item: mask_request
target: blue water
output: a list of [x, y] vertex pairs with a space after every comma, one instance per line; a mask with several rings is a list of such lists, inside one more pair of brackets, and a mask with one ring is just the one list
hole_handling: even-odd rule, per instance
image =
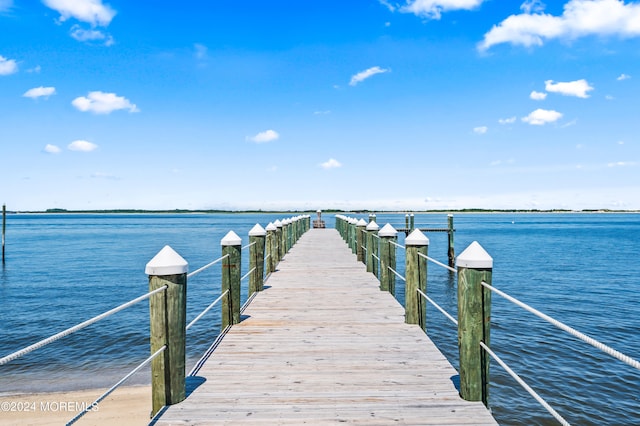
[[[143, 266], [167, 243], [189, 261], [191, 271], [220, 256], [220, 239], [232, 229], [248, 243], [247, 231], [256, 223], [264, 224], [284, 216], [264, 214], [110, 215], [8, 215], [6, 264], [0, 271], [0, 357], [148, 292], [148, 283]], [[640, 304], [640, 215], [636, 214], [456, 214], [455, 219], [455, 246], [458, 253], [476, 239], [494, 259], [493, 285], [550, 315], [636, 359], [640, 359]], [[571, 424], [600, 425], [640, 425], [640, 372], [567, 335], [494, 294], [492, 308], [492, 348]], [[149, 355], [148, 305], [146, 301], [0, 368], [0, 393], [64, 390], [109, 386]], [[497, 364], [492, 362], [490, 397], [491, 410], [501, 425], [550, 425], [558, 423]], [[220, 268], [214, 267], [188, 281], [188, 320], [192, 319], [220, 293]], [[453, 364], [457, 365], [457, 329], [441, 314], [429, 306], [427, 313], [428, 333]], [[456, 314], [456, 278], [446, 270], [429, 263], [428, 294], [452, 314]], [[188, 332], [188, 368], [203, 353], [219, 330], [219, 309], [215, 308]], [[430, 233], [429, 255], [446, 263], [447, 233]], [[446, 227], [446, 214], [418, 214], [415, 218], [416, 227]], [[378, 214], [377, 223], [404, 226], [404, 215]], [[134, 376], [133, 383], [149, 383], [147, 371]], [[398, 250], [398, 269], [402, 272], [403, 253]], [[397, 298], [403, 300], [404, 290], [398, 282]], [[333, 225], [333, 217], [325, 215], [328, 227]], [[243, 301], [246, 297], [246, 282], [243, 282]]]

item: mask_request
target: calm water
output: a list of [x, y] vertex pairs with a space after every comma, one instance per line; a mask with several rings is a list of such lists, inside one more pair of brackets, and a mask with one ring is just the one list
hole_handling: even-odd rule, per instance
[[[220, 256], [220, 239], [232, 229], [248, 243], [247, 231], [256, 223], [265, 225], [283, 215], [252, 214], [214, 215], [8, 215], [6, 264], [0, 271], [0, 357], [146, 293], [149, 288], [143, 266], [166, 244], [171, 245], [195, 269]], [[455, 218], [457, 253], [477, 239], [494, 259], [493, 284], [527, 303], [634, 358], [640, 360], [640, 302], [640, 214], [458, 214]], [[588, 346], [494, 295], [492, 310], [492, 348], [566, 419], [574, 424], [597, 425], [640, 425], [640, 372]], [[148, 355], [148, 302], [144, 302], [0, 368], [0, 393], [62, 390], [110, 386]], [[491, 407], [501, 425], [557, 424], [498, 364], [492, 363]], [[192, 319], [220, 293], [219, 268], [214, 267], [188, 281], [188, 320]], [[188, 332], [188, 368], [206, 349], [220, 327], [219, 309], [215, 308]], [[428, 333], [453, 364], [457, 365], [457, 340], [455, 327], [435, 309], [428, 308]], [[430, 263], [428, 293], [452, 314], [456, 313], [456, 279], [444, 269]], [[429, 255], [446, 262], [446, 233], [430, 233]], [[446, 227], [446, 214], [416, 215], [416, 227]], [[378, 223], [404, 226], [404, 215], [378, 214]], [[134, 377], [133, 383], [148, 383], [149, 373], [143, 372]], [[402, 266], [403, 254], [399, 249], [397, 262]], [[327, 226], [333, 226], [333, 216], [327, 216]], [[397, 298], [403, 299], [403, 288], [398, 288]], [[246, 297], [246, 280], [243, 284], [243, 301]]]

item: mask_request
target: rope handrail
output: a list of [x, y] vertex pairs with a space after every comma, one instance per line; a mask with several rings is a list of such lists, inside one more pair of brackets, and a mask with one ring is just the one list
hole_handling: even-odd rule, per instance
[[582, 333], [567, 325], [543, 313], [513, 297], [490, 285], [483, 281], [481, 284], [485, 287], [531, 313], [592, 346], [625, 363], [630, 366], [640, 370], [640, 362]]
[[245, 250], [245, 249], [249, 248], [257, 243], [258, 242], [254, 241], [249, 244], [246, 244], [248, 245], [242, 247], [241, 250]]
[[147, 299], [158, 292], [163, 291], [168, 288], [166, 285], [139, 297], [101, 314], [49, 337], [4, 357], [0, 359], [0, 366], [5, 364], [53, 342], [69, 335], [105, 318], [129, 307]]
[[252, 273], [256, 271], [256, 267], [254, 267], [243, 276], [241, 277], [240, 281], [242, 281], [252, 274]]
[[378, 261], [380, 261], [380, 259], [376, 254], [372, 254], [372, 258], [373, 257]]
[[403, 281], [405, 281], [406, 283], [406, 278], [400, 274], [392, 268], [389, 266], [386, 267], [399, 278]]
[[457, 326], [458, 325], [458, 321], [445, 310], [434, 301], [421, 290], [417, 289], [418, 294], [419, 294], [423, 297], [446, 317], [451, 321]]
[[454, 268], [447, 265], [422, 253], [418, 252], [418, 256], [423, 258], [434, 263], [439, 266], [440, 266], [452, 272], [457, 273], [458, 271]]
[[402, 249], [406, 249], [406, 247], [399, 244], [393, 241], [389, 241], [389, 243], [393, 245]]
[[211, 309], [218, 303], [222, 300], [222, 298], [228, 294], [230, 290], [226, 290], [215, 300], [197, 316], [186, 326], [186, 330], [188, 330], [198, 321]]
[[521, 378], [499, 357], [488, 347], [483, 343], [485, 342], [480, 342], [480, 346], [494, 359], [502, 366], [505, 370], [510, 375], [532, 396], [557, 420], [564, 426], [570, 426], [570, 424], [561, 416], [535, 391]]
[[230, 256], [227, 254], [223, 256], [198, 269], [188, 274], [187, 273], [187, 278], [190, 278], [218, 263]]
[[97, 405], [114, 391], [126, 381], [160, 354], [168, 348], [165, 344], [160, 348], [156, 352], [146, 359], [126, 375], [89, 405], [87, 406], [66, 424], [66, 426], [72, 425], [74, 423], [86, 414], [90, 410]]

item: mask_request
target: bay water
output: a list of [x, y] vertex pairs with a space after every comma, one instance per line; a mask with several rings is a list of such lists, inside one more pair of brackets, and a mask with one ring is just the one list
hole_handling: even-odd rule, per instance
[[[221, 256], [220, 239], [232, 229], [248, 244], [248, 231], [254, 226], [285, 218], [286, 214], [234, 214], [11, 214], [7, 217], [6, 262], [0, 271], [0, 358], [148, 292], [145, 264], [165, 245], [169, 245], [187, 260], [191, 271]], [[493, 284], [501, 290], [636, 359], [640, 359], [640, 213], [468, 213], [455, 215], [455, 246], [457, 254], [475, 240], [494, 258]], [[571, 424], [598, 425], [640, 425], [640, 372], [563, 332], [494, 294], [492, 305], [491, 347]], [[39, 392], [109, 387], [149, 355], [149, 321], [147, 300], [93, 325], [0, 367], [0, 395], [25, 392]], [[552, 425], [558, 423], [497, 364], [491, 363], [490, 409], [501, 425]], [[191, 320], [220, 294], [220, 268], [215, 266], [188, 280], [187, 321]], [[188, 370], [206, 350], [220, 330], [220, 310], [217, 306], [187, 333]], [[433, 307], [427, 307], [427, 332], [454, 366], [458, 366], [456, 327]], [[431, 262], [428, 267], [428, 294], [453, 316], [457, 311], [455, 275]], [[447, 263], [447, 233], [429, 233], [429, 256]], [[446, 214], [415, 214], [416, 227], [446, 228]], [[404, 227], [404, 214], [377, 214], [377, 223]], [[147, 369], [134, 376], [129, 383], [150, 383]], [[403, 273], [404, 252], [398, 249], [398, 270]], [[396, 296], [402, 304], [405, 290], [398, 281]], [[324, 215], [328, 227], [334, 226], [333, 215]], [[248, 255], [243, 250], [243, 271], [247, 271]], [[247, 297], [246, 279], [242, 289], [243, 302]], [[367, 219], [367, 215], [349, 214]]]

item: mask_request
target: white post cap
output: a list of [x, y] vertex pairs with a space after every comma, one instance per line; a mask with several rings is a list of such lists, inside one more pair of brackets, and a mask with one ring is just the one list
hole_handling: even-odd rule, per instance
[[416, 229], [410, 233], [405, 240], [405, 246], [429, 246], [429, 239], [418, 229]]
[[266, 228], [266, 231], [276, 231], [277, 227], [271, 222], [270, 221]]
[[281, 221], [280, 220], [276, 220], [274, 223], [275, 226], [279, 228], [283, 226]]
[[240, 237], [233, 231], [229, 231], [221, 241], [221, 245], [224, 246], [238, 246], [242, 244], [242, 241]]
[[188, 272], [188, 262], [183, 258], [168, 245], [166, 245], [159, 253], [146, 264], [145, 271], [147, 275], [161, 276], [182, 274]]
[[397, 231], [391, 224], [387, 223], [380, 230], [378, 234], [381, 237], [396, 237], [397, 235]]
[[368, 231], [378, 231], [380, 227], [379, 226], [376, 222], [371, 222], [367, 224], [366, 229]]
[[257, 224], [249, 231], [248, 235], [251, 236], [264, 236], [266, 235], [266, 231], [261, 225]]
[[492, 258], [477, 241], [474, 241], [461, 253], [456, 257], [456, 265], [459, 267], [481, 269], [488, 269], [493, 268], [493, 260]]
[[361, 220], [357, 221], [356, 226], [361, 227], [366, 227], [367, 223], [364, 219], [359, 219]]

